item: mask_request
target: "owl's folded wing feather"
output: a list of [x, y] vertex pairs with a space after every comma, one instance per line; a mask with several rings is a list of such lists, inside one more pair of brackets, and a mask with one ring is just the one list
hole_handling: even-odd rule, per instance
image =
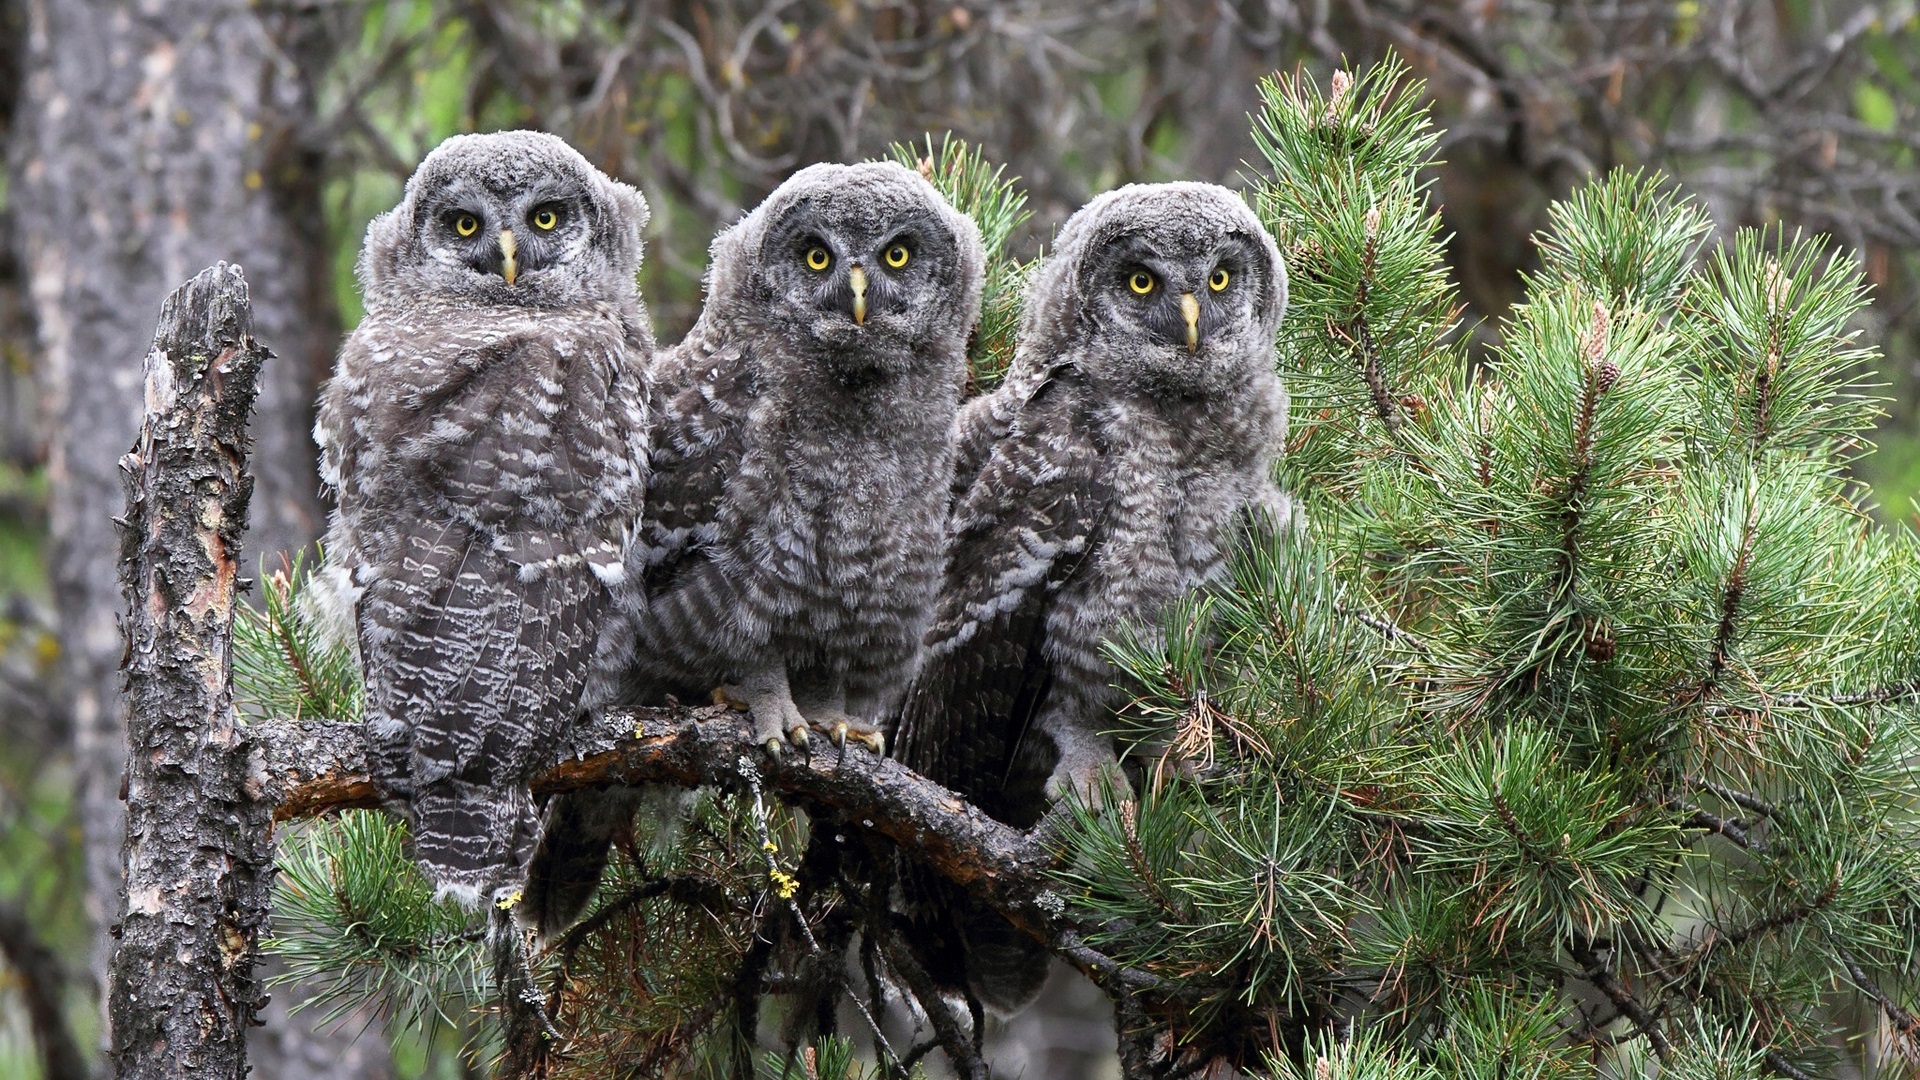
[[921, 668], [907, 699], [897, 731], [901, 759], [917, 771], [952, 788], [997, 817], [1017, 812], [1003, 803], [1001, 788], [1018, 744], [1049, 692], [1053, 673], [1044, 647], [1048, 614], [1058, 594], [1096, 542], [1108, 501], [1096, 443], [1074, 409], [1072, 389], [1049, 382], [1024, 403], [1021, 416], [994, 451], [956, 512], [945, 583]]
[[695, 339], [659, 356], [650, 375], [653, 391], [651, 450], [652, 472], [642, 525], [635, 539], [635, 560], [642, 573], [644, 590], [651, 595], [668, 589], [690, 559], [696, 559], [709, 550], [726, 497], [728, 481], [735, 476], [745, 451], [744, 428], [754, 393], [751, 367], [733, 347], [708, 348]]
[[514, 877], [535, 838], [535, 813], [526, 784], [541, 747], [563, 732], [578, 710], [598, 624], [609, 598], [605, 582], [620, 574], [622, 521], [608, 504], [608, 462], [622, 438], [591, 422], [575, 432], [571, 398], [587, 389], [549, 345], [521, 340], [487, 364], [477, 365], [458, 393], [443, 395], [396, 446], [424, 482], [425, 506], [393, 527], [398, 562], [371, 583], [361, 601], [362, 654], [367, 658], [369, 727], [381, 749], [379, 777], [412, 808], [417, 860], [441, 890], [471, 903]]

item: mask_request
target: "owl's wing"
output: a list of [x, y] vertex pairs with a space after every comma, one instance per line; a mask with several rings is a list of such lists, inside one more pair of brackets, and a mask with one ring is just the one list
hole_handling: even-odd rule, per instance
[[910, 767], [962, 794], [996, 817], [1010, 811], [998, 799], [1016, 747], [1047, 696], [1054, 675], [1045, 649], [1048, 614], [1061, 590], [1097, 541], [1110, 498], [1100, 461], [1100, 448], [1063, 379], [1043, 384], [1026, 400], [1006, 437], [997, 445], [956, 511], [945, 582], [921, 667], [907, 698], [897, 730], [900, 756]]
[[756, 393], [752, 367], [736, 348], [691, 341], [657, 358], [649, 379], [652, 389], [651, 474], [642, 526], [635, 540], [635, 562], [640, 565], [643, 591], [651, 595], [666, 590], [691, 562], [702, 560], [714, 541], [730, 478], [735, 476], [745, 451], [744, 427]]
[[369, 730], [384, 749], [379, 770], [406, 797], [413, 818], [417, 861], [441, 890], [472, 902], [505, 882], [525, 861], [537, 827], [527, 780], [545, 746], [575, 720], [600, 619], [610, 599], [605, 583], [622, 573], [620, 537], [626, 526], [607, 503], [608, 483], [619, 487], [632, 463], [607, 473], [624, 439], [621, 424], [596, 423], [576, 410], [606, 407], [612, 368], [574, 350], [571, 360], [545, 341], [521, 339], [459, 381], [418, 398], [415, 419], [395, 445], [396, 456], [415, 472], [427, 497], [418, 514], [399, 517], [395, 564], [384, 567], [362, 597], [360, 625], [367, 672]]

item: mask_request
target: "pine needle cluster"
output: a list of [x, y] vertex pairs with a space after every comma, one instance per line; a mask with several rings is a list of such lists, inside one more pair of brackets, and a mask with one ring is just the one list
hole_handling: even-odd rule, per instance
[[997, 382], [1011, 363], [1026, 283], [1039, 258], [1021, 262], [1007, 251], [1012, 237], [1030, 217], [1025, 193], [1018, 187], [1018, 178], [1004, 177], [1004, 167], [988, 161], [978, 149], [947, 132], [937, 147], [930, 133], [921, 144], [894, 144], [888, 149], [891, 159], [924, 175], [953, 207], [972, 217], [980, 230], [987, 260], [980, 318], [968, 346], [970, 393], [985, 391]]
[[1286, 478], [1309, 524], [1252, 543], [1223, 586], [1180, 607], [1160, 634], [1122, 638], [1110, 652], [1141, 688], [1121, 732], [1141, 764], [1135, 796], [1077, 816], [1061, 878], [1109, 951], [1195, 995], [1174, 1033], [1192, 1054], [1264, 1052], [1277, 1074], [1379, 1078], [1629, 1074], [1657, 1062], [1666, 1076], [1824, 1075], [1838, 1064], [1896, 1073], [1915, 1062], [1920, 981], [1920, 542], [1875, 524], [1847, 472], [1880, 408], [1852, 318], [1868, 301], [1854, 260], [1820, 239], [1742, 229], [1709, 246], [1707, 214], [1659, 177], [1622, 171], [1593, 181], [1554, 208], [1524, 300], [1494, 331], [1491, 354], [1473, 363], [1459, 342], [1437, 220], [1421, 179], [1435, 144], [1414, 84], [1393, 59], [1359, 76], [1277, 78], [1263, 86], [1257, 204], [1286, 253], [1295, 297], [1278, 353], [1297, 398]]
[[265, 576], [259, 591], [259, 607], [241, 606], [235, 615], [233, 673], [237, 702], [248, 716], [356, 720], [361, 716], [362, 689], [354, 643], [329, 634], [313, 611], [314, 575], [302, 551]]

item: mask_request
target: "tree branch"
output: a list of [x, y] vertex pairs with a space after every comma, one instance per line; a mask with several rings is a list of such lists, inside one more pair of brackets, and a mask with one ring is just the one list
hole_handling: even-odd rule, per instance
[[[752, 740], [745, 714], [711, 706], [610, 711], [584, 722], [531, 784], [536, 795], [544, 795], [610, 784], [662, 783], [744, 789], [756, 784], [796, 802], [837, 809], [853, 825], [879, 833], [909, 851], [932, 870], [962, 886], [1109, 990], [1179, 999], [1177, 989], [1148, 972], [1127, 968], [1087, 946], [1066, 914], [1067, 902], [1046, 876], [1054, 855], [1038, 833], [1022, 832], [990, 818], [956, 794], [896, 762], [855, 747], [771, 759]], [[365, 766], [365, 746], [359, 725], [329, 721], [276, 719], [250, 725], [251, 788], [284, 821], [379, 804]]]
[[1664, 1063], [1671, 1058], [1672, 1047], [1659, 1025], [1658, 1021], [1613, 974], [1610, 963], [1600, 960], [1594, 948], [1576, 943], [1570, 950], [1572, 955], [1583, 967], [1580, 977], [1595, 987], [1612, 1003], [1618, 1012], [1628, 1018], [1639, 1034], [1647, 1038], [1659, 1060]]

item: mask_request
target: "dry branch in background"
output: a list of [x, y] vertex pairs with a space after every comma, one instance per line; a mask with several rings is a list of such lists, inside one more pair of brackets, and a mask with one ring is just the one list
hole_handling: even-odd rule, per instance
[[0, 904], [0, 954], [12, 970], [14, 985], [23, 1000], [40, 1059], [44, 1080], [87, 1080], [88, 1069], [62, 1011], [61, 1002], [67, 977], [58, 957], [38, 937], [23, 911], [13, 904]]

